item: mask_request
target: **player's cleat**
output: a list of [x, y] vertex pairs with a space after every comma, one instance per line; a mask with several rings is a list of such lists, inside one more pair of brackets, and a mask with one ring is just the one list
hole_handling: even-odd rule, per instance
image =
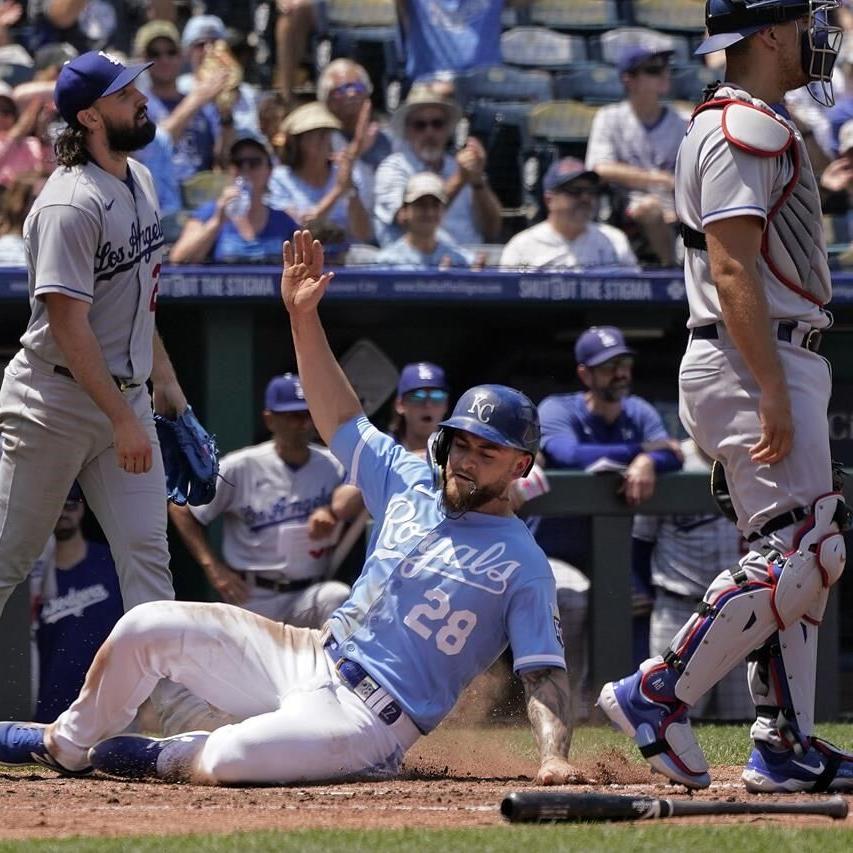
[[812, 736], [809, 747], [802, 755], [798, 755], [792, 750], [777, 751], [765, 742], [757, 741], [741, 777], [749, 793], [777, 793], [792, 792], [853, 791], [853, 755], [844, 752], [828, 742]]
[[170, 767], [164, 767], [164, 762], [158, 761], [169, 746], [176, 745], [181, 753], [187, 754], [186, 746], [198, 740], [200, 736], [206, 737], [210, 732], [193, 732], [164, 738], [157, 738], [131, 734], [119, 735], [100, 742], [89, 750], [89, 759], [94, 769], [108, 775], [132, 779], [156, 778], [177, 781], [176, 762], [169, 761]]
[[[604, 684], [596, 704], [621, 731], [633, 739], [644, 757], [654, 769], [671, 780], [691, 788], [705, 788], [711, 784], [707, 763], [692, 730], [688, 716], [688, 706], [676, 699], [669, 689], [667, 667], [660, 658], [645, 661], [636, 673], [618, 681]], [[669, 695], [665, 700], [662, 693]]]
[[67, 776], [86, 776], [92, 772], [92, 768], [88, 767], [78, 771], [70, 770], [64, 767], [50, 755], [44, 743], [45, 724], [9, 721], [0, 723], [0, 764], [20, 766], [36, 764], [47, 767]]

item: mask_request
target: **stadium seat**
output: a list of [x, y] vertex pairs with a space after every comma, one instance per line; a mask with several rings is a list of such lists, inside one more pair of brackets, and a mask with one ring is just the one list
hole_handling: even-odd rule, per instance
[[601, 63], [590, 63], [577, 66], [570, 71], [557, 73], [554, 78], [554, 98], [561, 100], [581, 100], [593, 104], [613, 103], [622, 100], [625, 96], [620, 74], [615, 67]]
[[204, 203], [216, 200], [231, 179], [227, 172], [201, 171], [181, 182], [181, 196], [184, 209], [192, 211]]
[[532, 109], [528, 118], [528, 133], [531, 140], [545, 140], [556, 143], [587, 143], [593, 119], [597, 111], [597, 107], [571, 100], [556, 100], [536, 106]]
[[328, 26], [334, 28], [369, 27], [397, 27], [397, 18], [394, 0], [326, 0], [318, 6], [325, 7], [322, 13]]
[[702, 92], [705, 87], [720, 78], [720, 72], [698, 63], [674, 64], [672, 70], [672, 85], [670, 93], [671, 97], [676, 99], [698, 103]]
[[539, 70], [524, 70], [507, 66], [491, 66], [472, 70], [455, 78], [456, 98], [463, 110], [471, 103], [480, 101], [495, 102], [537, 102], [551, 100], [553, 96], [551, 76], [546, 72]]
[[558, 33], [543, 27], [531, 27], [515, 27], [503, 33], [501, 37], [501, 48], [504, 62], [513, 65], [554, 69], [569, 69], [574, 63], [586, 61], [587, 57], [585, 40], [580, 36]]
[[619, 26], [622, 22], [616, 0], [532, 0], [528, 12], [530, 23], [556, 30], [609, 29]]
[[705, 0], [633, 0], [634, 22], [638, 25], [656, 29], [694, 34], [704, 32], [704, 16]]
[[655, 51], [673, 51], [674, 59], [679, 62], [688, 63], [692, 60], [687, 37], [683, 35], [667, 34], [651, 29], [636, 27], [623, 27], [602, 34], [600, 38], [602, 59], [608, 63], [616, 65], [620, 54], [629, 46], [641, 45]]

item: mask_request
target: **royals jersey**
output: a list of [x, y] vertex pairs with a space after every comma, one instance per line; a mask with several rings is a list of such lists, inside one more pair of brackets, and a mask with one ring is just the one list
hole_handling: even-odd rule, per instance
[[556, 602], [555, 581], [547, 560], [520, 519], [468, 512], [453, 520], [444, 513], [429, 465], [372, 426], [365, 416], [345, 423], [335, 435], [331, 448], [362, 492], [368, 509], [374, 517], [383, 521], [350, 597], [331, 617], [329, 626], [345, 657], [356, 661], [391, 693], [424, 733], [431, 731], [450, 710], [465, 686], [492, 663], [509, 644], [512, 649], [515, 670], [565, 666]]
[[330, 505], [333, 491], [344, 480], [344, 470], [328, 450], [310, 445], [308, 462], [298, 468], [291, 467], [279, 457], [272, 440], [227, 454], [220, 462], [220, 475], [215, 498], [208, 505], [188, 507], [195, 518], [205, 526], [220, 515], [224, 515], [222, 548], [224, 560], [233, 568], [242, 571], [273, 571], [283, 573], [289, 579], [322, 578], [327, 574], [331, 547], [308, 539], [308, 519], [317, 508]]
[[50, 363], [67, 367], [66, 361], [51, 332], [44, 297], [49, 293], [59, 293], [91, 304], [88, 319], [112, 375], [143, 383], [150, 377], [152, 367], [156, 296], [164, 244], [156, 194], [149, 171], [133, 159], [128, 161], [128, 181], [121, 181], [92, 162], [70, 168], [60, 167], [53, 172], [24, 223], [23, 233], [29, 277], [31, 316], [27, 329], [20, 342]]
[[[693, 117], [679, 151], [676, 167], [676, 208], [679, 220], [700, 233], [712, 222], [749, 215], [763, 220], [768, 252], [762, 251], [757, 264], [771, 319], [800, 320], [815, 328], [827, 327], [829, 318], [819, 305], [802, 295], [804, 291], [820, 297], [819, 302], [828, 302], [832, 290], [827, 261], [818, 190], [805, 145], [794, 125], [775, 112], [776, 119], [788, 125], [795, 137], [796, 156], [760, 156], [737, 147], [727, 139], [723, 129], [723, 109], [706, 109]], [[722, 320], [718, 293], [711, 276], [707, 250], [685, 249], [685, 278], [690, 314], [688, 327], [710, 324]], [[736, 99], [772, 113], [771, 107], [728, 85], [717, 90], [715, 99]], [[767, 223], [772, 214], [780, 222], [778, 226]], [[795, 286], [786, 285], [782, 276]]]

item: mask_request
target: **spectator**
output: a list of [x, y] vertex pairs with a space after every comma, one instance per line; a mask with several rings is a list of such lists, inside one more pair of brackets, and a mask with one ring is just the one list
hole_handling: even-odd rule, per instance
[[45, 170], [42, 146], [38, 138], [33, 135], [42, 107], [40, 100], [32, 99], [21, 112], [13, 96], [13, 91], [7, 84], [0, 82], [0, 186], [8, 187], [21, 172]]
[[3, 194], [0, 204], [0, 266], [26, 266], [23, 236], [23, 224], [37, 195], [41, 190], [45, 180], [44, 176], [37, 172], [26, 172], [17, 176]]
[[[181, 44], [190, 67], [190, 72], [179, 76], [176, 85], [181, 94], [190, 94], [194, 88], [204, 85], [211, 74], [220, 80], [219, 71], [226, 72], [215, 102], [221, 113], [223, 123], [231, 122], [239, 130], [250, 129], [259, 131], [258, 116], [259, 93], [256, 88], [243, 80], [243, 70], [228, 44], [228, 33], [221, 18], [215, 15], [197, 15], [188, 20], [181, 34]], [[204, 68], [205, 61], [213, 67]]]
[[248, 187], [250, 200], [246, 210], [235, 210], [234, 205], [240, 205], [240, 190], [235, 181], [226, 186], [217, 200], [206, 203], [192, 213], [170, 253], [172, 263], [202, 263], [207, 260], [220, 263], [255, 262], [280, 263], [282, 242], [291, 236], [298, 226], [287, 213], [270, 207], [265, 201], [272, 169], [272, 149], [263, 137], [250, 131], [243, 131], [237, 135], [231, 149], [229, 172], [234, 179], [241, 177]]
[[[678, 470], [682, 460], [679, 443], [668, 436], [660, 417], [648, 401], [630, 394], [635, 352], [627, 347], [623, 334], [617, 327], [594, 327], [584, 331], [575, 344], [576, 373], [586, 389], [580, 393], [548, 395], [538, 406], [542, 428], [542, 448], [546, 468], [596, 470], [605, 466], [622, 472], [620, 491], [629, 505], [638, 506], [653, 494], [657, 473]], [[589, 570], [590, 542], [589, 518], [541, 519], [536, 530], [536, 539], [547, 555], [563, 560], [584, 572]], [[651, 597], [642, 595], [643, 589], [635, 584], [635, 644], [636, 653], [648, 646], [648, 612], [651, 608]]]
[[[406, 77], [414, 81], [443, 71], [460, 72], [478, 67], [501, 64], [500, 38], [502, 27], [501, 16], [505, 5], [504, 0], [396, 0], [400, 30], [406, 63]], [[509, 6], [527, 6], [531, 0], [508, 0]]]
[[29, 78], [32, 72], [33, 58], [24, 46], [16, 43], [16, 34], [13, 30], [22, 18], [24, 10], [22, 4], [16, 0], [0, 0], [0, 74], [3, 80], [13, 85]]
[[124, 609], [115, 566], [108, 545], [85, 539], [81, 526], [86, 507], [80, 488], [75, 482], [54, 529], [53, 548], [41, 561], [42, 570], [37, 584], [31, 584], [38, 659], [38, 684], [36, 710], [33, 719], [38, 722], [50, 723], [73, 702], [82, 687], [86, 673], [97, 651], [123, 613]]
[[326, 219], [344, 228], [348, 239], [357, 242], [370, 242], [372, 235], [370, 218], [360, 196], [362, 177], [360, 166], [353, 158], [352, 149], [340, 152], [332, 162], [332, 132], [340, 129], [340, 122], [320, 103], [314, 102], [299, 107], [287, 116], [281, 127], [285, 137], [283, 149], [283, 164], [274, 169], [270, 184], [270, 205], [284, 210], [301, 225], [312, 219]]
[[283, 136], [280, 131], [281, 125], [289, 112], [287, 100], [278, 92], [266, 92], [259, 98], [257, 111], [259, 130], [271, 143], [275, 149], [279, 148], [283, 142]]
[[462, 267], [469, 267], [470, 263], [458, 245], [449, 240], [439, 239], [437, 235], [447, 206], [447, 199], [444, 183], [439, 176], [430, 171], [411, 176], [407, 183], [398, 220], [404, 230], [404, 235], [396, 241], [382, 249], [375, 257], [375, 263], [400, 268], [416, 269]]
[[[837, 217], [847, 216], [853, 207], [853, 118], [842, 125], [838, 137], [838, 146], [839, 156], [828, 165], [820, 176], [821, 201], [824, 214]], [[853, 239], [853, 231], [849, 232], [848, 240]]]
[[[333, 134], [333, 146], [336, 152], [351, 145], [356, 135], [360, 116], [365, 104], [369, 102], [373, 89], [369, 75], [361, 65], [349, 59], [341, 58], [332, 61], [323, 71], [317, 81], [317, 97], [340, 122], [341, 128]], [[362, 172], [364, 184], [361, 195], [368, 211], [373, 209], [373, 187], [375, 180], [375, 171], [381, 162], [393, 152], [390, 136], [374, 121], [370, 121], [362, 139], [357, 155]]]
[[[349, 595], [349, 586], [327, 579], [329, 561], [340, 519], [353, 517], [362, 507], [357, 488], [343, 485], [345, 471], [329, 451], [311, 443], [314, 428], [298, 377], [286, 374], [273, 378], [267, 385], [263, 417], [273, 439], [226, 455], [220, 463], [221, 477], [213, 503], [200, 507], [170, 505], [170, 515], [188, 549], [224, 601], [244, 607], [263, 616], [298, 627], [321, 627], [329, 616]], [[224, 516], [221, 560], [206, 540], [204, 528], [220, 515]]]
[[625, 234], [614, 227], [593, 221], [601, 188], [601, 181], [597, 173], [586, 169], [581, 161], [571, 158], [564, 158], [550, 165], [543, 179], [544, 201], [548, 214], [546, 220], [515, 235], [504, 248], [500, 261], [501, 267], [516, 268], [566, 268], [608, 265], [635, 266], [637, 261]]
[[841, 128], [845, 123], [853, 118], [853, 44], [848, 33], [844, 40], [836, 61], [836, 67], [842, 79], [834, 105], [826, 113], [829, 122], [830, 144], [830, 154], [836, 157], [839, 153], [839, 136]]
[[47, 44], [37, 50], [34, 55], [34, 80], [39, 81], [46, 80], [55, 82], [62, 66], [79, 55], [78, 50], [68, 43], [61, 42]]
[[412, 175], [426, 171], [436, 173], [443, 181], [449, 205], [440, 237], [446, 239], [452, 234], [454, 240], [463, 245], [493, 242], [498, 238], [501, 226], [501, 210], [499, 202], [489, 186], [485, 172], [486, 154], [481, 143], [472, 136], [454, 158], [446, 151], [462, 112], [452, 99], [429, 86], [417, 86], [412, 88], [405, 102], [392, 116], [392, 128], [401, 148], [382, 162], [376, 171], [374, 217], [379, 244], [384, 246], [399, 238], [401, 231], [400, 217], [406, 185]]
[[638, 225], [650, 249], [651, 258], [665, 266], [673, 266], [675, 242], [674, 170], [677, 151], [686, 128], [686, 120], [660, 100], [670, 89], [670, 51], [662, 51], [631, 44], [619, 56], [618, 67], [628, 98], [622, 102], [602, 107], [593, 119], [586, 155], [586, 167], [595, 170], [605, 181], [628, 190], [627, 217]]
[[407, 450], [426, 459], [428, 438], [437, 430], [439, 422], [445, 417], [448, 408], [449, 390], [443, 368], [429, 362], [418, 362], [405, 365], [401, 371], [389, 434]]
[[304, 58], [310, 35], [316, 28], [316, 21], [313, 7], [315, 0], [275, 0], [275, 25], [274, 34], [276, 63], [274, 85], [286, 98], [292, 98], [292, 94], [298, 83], [297, 71]]
[[[736, 567], [748, 548], [734, 522], [717, 514], [711, 515], [635, 516], [633, 533], [633, 570], [635, 575], [649, 579], [654, 597], [650, 628], [650, 649], [653, 654], [666, 654], [671, 641], [701, 602], [709, 584], [725, 567]], [[753, 719], [754, 709], [748, 686], [746, 662], [741, 662], [689, 709], [692, 717], [731, 721]], [[711, 463], [691, 438], [681, 442], [685, 471], [710, 473]]]
[[[149, 117], [171, 138], [174, 149], [174, 175], [179, 183], [202, 171], [211, 170], [216, 163], [221, 150], [229, 150], [234, 129], [228, 125], [232, 120], [231, 114], [221, 115], [212, 102], [224, 85], [228, 73], [224, 71], [194, 88], [190, 94], [184, 95], [178, 90], [176, 82], [181, 68], [180, 36], [174, 25], [166, 21], [152, 21], [140, 29], [135, 40], [135, 53], [153, 63], [148, 70], [150, 88], [147, 92]], [[142, 161], [147, 161], [152, 152], [142, 153]]]

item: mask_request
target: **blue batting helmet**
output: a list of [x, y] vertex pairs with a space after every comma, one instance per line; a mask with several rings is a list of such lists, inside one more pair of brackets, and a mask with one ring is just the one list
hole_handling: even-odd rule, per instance
[[459, 398], [450, 417], [439, 424], [439, 431], [433, 446], [434, 461], [442, 471], [446, 464], [453, 430], [465, 431], [497, 445], [516, 449], [531, 454], [530, 463], [524, 473], [529, 473], [539, 447], [540, 437], [540, 427], [537, 409], [528, 397], [514, 389], [503, 385], [487, 384], [472, 387]]

